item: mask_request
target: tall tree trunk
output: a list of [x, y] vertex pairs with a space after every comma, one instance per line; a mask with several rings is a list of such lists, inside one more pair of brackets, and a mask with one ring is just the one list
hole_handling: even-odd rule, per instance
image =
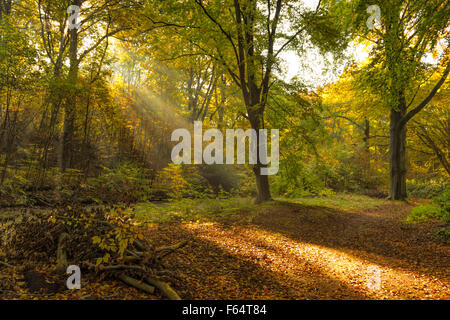
[[370, 142], [369, 144], [370, 138], [370, 124], [369, 120], [365, 119], [364, 122], [364, 135], [363, 140], [364, 144], [363, 149], [363, 156], [362, 156], [364, 172], [364, 176], [366, 179], [370, 177], [371, 170], [370, 161], [371, 160], [370, 153]]
[[389, 153], [390, 161], [390, 200], [405, 200], [407, 196], [406, 185], [406, 127], [400, 125], [400, 121], [403, 117], [405, 112], [401, 110], [397, 111], [392, 108], [390, 115], [390, 149]]
[[255, 174], [256, 179], [257, 191], [257, 197], [256, 202], [258, 203], [262, 203], [262, 202], [271, 200], [270, 186], [269, 183], [268, 176], [266, 175], [262, 175], [260, 174], [260, 170], [262, 166], [263, 165], [258, 165], [258, 164], [254, 166], [253, 170]]
[[262, 112], [255, 108], [260, 104], [256, 104], [247, 108], [249, 116], [248, 118], [252, 128], [257, 132], [257, 163], [253, 167], [253, 171], [255, 175], [256, 180], [257, 192], [257, 197], [256, 202], [260, 203], [271, 200], [270, 186], [268, 176], [261, 174], [261, 169], [267, 166], [261, 163], [260, 155], [260, 151], [263, 141], [261, 141], [258, 133], [263, 127], [263, 119]]
[[[78, 65], [79, 61], [77, 56], [78, 52], [78, 32], [77, 28], [73, 28], [70, 32], [70, 38], [69, 57], [70, 63], [68, 79], [69, 91], [65, 106], [65, 110], [63, 130], [62, 140], [61, 161], [61, 171], [64, 172], [67, 168], [72, 166], [73, 152], [73, 143], [75, 127], [76, 102], [77, 94], [78, 70]], [[82, 1], [78, 0], [73, 0], [71, 4], [73, 5], [80, 6]]]
[[[391, 180], [390, 187], [390, 198], [393, 200], [403, 200], [407, 198], [406, 185], [406, 152], [405, 148], [406, 142], [406, 125], [410, 119], [414, 117], [418, 113], [431, 101], [445, 81], [450, 72], [450, 63], [447, 63], [446, 68], [440, 79], [428, 95], [419, 105], [407, 112], [405, 89], [403, 88], [399, 91], [397, 108], [391, 108], [390, 125], [390, 176]], [[393, 87], [402, 88], [398, 85]]]

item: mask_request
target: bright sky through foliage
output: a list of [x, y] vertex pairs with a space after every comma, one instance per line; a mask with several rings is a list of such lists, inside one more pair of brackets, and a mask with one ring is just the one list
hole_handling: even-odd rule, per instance
[[[315, 87], [336, 81], [338, 80], [340, 74], [343, 70], [343, 66], [338, 66], [335, 70], [331, 70], [327, 65], [322, 55], [316, 50], [308, 50], [306, 55], [299, 56], [295, 51], [289, 50], [281, 53], [280, 55], [284, 62], [282, 66], [282, 77], [287, 81], [291, 81], [296, 78], [304, 81], [307, 86]], [[347, 50], [347, 55], [348, 55], [357, 61], [362, 61], [368, 57], [368, 53], [365, 51], [363, 46], [356, 46], [352, 43]], [[304, 0], [304, 3], [307, 8], [314, 10], [317, 6], [319, 0]], [[329, 63], [333, 63], [331, 55], [325, 58], [330, 59]]]

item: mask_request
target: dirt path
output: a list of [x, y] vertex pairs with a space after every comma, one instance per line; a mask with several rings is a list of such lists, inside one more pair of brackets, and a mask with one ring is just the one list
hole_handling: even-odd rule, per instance
[[[433, 225], [407, 225], [402, 222], [411, 206], [396, 204], [386, 205], [373, 210], [358, 212], [346, 212], [323, 207], [307, 207], [290, 203], [279, 203], [271, 210], [257, 214], [250, 223], [237, 222], [229, 224], [211, 223], [172, 224], [152, 228], [151, 233], [158, 243], [169, 243], [184, 239], [190, 239], [191, 244], [165, 262], [171, 273], [172, 284], [184, 299], [450, 299], [450, 245], [432, 234]], [[378, 273], [381, 287], [376, 286]]]

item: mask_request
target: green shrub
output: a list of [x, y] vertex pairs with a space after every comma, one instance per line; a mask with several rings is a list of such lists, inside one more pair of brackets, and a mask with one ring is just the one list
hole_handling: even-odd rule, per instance
[[[230, 192], [235, 189], [239, 189], [239, 182], [240, 178], [238, 174], [240, 170], [234, 166], [220, 165], [214, 164], [216, 165], [202, 165], [198, 166], [198, 170], [200, 175], [206, 180], [213, 190], [217, 193], [221, 190], [226, 190], [224, 191]], [[253, 178], [253, 174], [251, 177]]]
[[324, 178], [326, 168], [314, 162], [307, 164], [298, 163], [294, 165], [292, 165], [286, 161], [281, 165], [279, 174], [272, 177], [272, 188], [274, 195], [291, 198], [297, 198], [312, 195], [322, 195], [330, 190], [325, 187]]
[[430, 199], [437, 196], [443, 192], [448, 184], [448, 182], [440, 180], [429, 180], [425, 182], [413, 180], [415, 179], [410, 179], [412, 180], [407, 180], [406, 184], [409, 197], [416, 197], [421, 198]]
[[169, 198], [175, 199], [190, 198], [199, 198], [206, 197], [210, 192], [208, 182], [200, 175], [196, 166], [188, 165], [177, 165], [172, 163], [160, 171], [156, 176], [153, 188], [161, 190], [167, 194]]
[[[443, 192], [433, 198], [433, 202], [437, 205], [423, 205], [413, 208], [409, 214], [407, 220], [409, 222], [422, 222], [426, 221], [430, 219], [438, 219], [449, 225], [450, 221], [450, 186], [447, 186]], [[447, 232], [448, 228], [443, 228], [444, 232]]]
[[447, 186], [443, 192], [439, 195], [433, 198], [433, 202], [434, 201], [439, 205], [440, 209], [440, 215], [442, 220], [447, 223], [450, 223], [450, 185], [447, 185]]
[[151, 183], [150, 174], [144, 169], [125, 163], [113, 169], [104, 167], [104, 173], [96, 178], [90, 178], [85, 186], [87, 192], [94, 200], [98, 200], [106, 202], [128, 202], [143, 201], [147, 199], [151, 193]]
[[415, 223], [416, 222], [424, 222], [429, 220], [430, 219], [435, 218], [439, 218], [440, 216], [440, 208], [435, 206], [427, 205], [421, 205], [412, 209], [409, 214], [406, 221]]
[[28, 196], [25, 190], [29, 183], [26, 179], [18, 175], [18, 176], [7, 178], [4, 181], [0, 186], [0, 205], [2, 206], [19, 205], [23, 205], [28, 204], [29, 200]]

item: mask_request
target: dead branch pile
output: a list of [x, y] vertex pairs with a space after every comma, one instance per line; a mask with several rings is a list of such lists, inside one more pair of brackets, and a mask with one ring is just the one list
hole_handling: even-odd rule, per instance
[[168, 284], [157, 279], [158, 273], [163, 271], [162, 259], [176, 250], [184, 246], [186, 242], [168, 245], [163, 247], [156, 247], [145, 241], [142, 228], [135, 223], [134, 214], [131, 210], [119, 207], [99, 207], [88, 209], [67, 206], [45, 213], [26, 210], [15, 216], [0, 221], [1, 245], [3, 252], [0, 261], [5, 264], [34, 265], [38, 264], [53, 265], [56, 273], [65, 273], [68, 265], [77, 265], [85, 272], [95, 272], [101, 279], [113, 277], [141, 290], [152, 294], [157, 287], [163, 295], [170, 299], [181, 299], [178, 295]]

